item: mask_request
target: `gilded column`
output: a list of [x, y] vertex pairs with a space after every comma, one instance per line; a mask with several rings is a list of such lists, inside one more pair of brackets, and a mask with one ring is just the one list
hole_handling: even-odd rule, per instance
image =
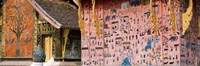
[[[1, 38], [0, 51], [0, 58], [3, 58], [4, 56], [5, 51], [5, 47], [4, 43], [5, 45], [4, 34], [4, 27], [3, 29], [5, 22], [5, 18], [6, 14], [5, 16], [6, 12], [5, 7], [6, 5], [3, 6], [2, 9], [3, 7], [2, 11], [3, 9], [2, 14], [3, 14], [2, 17], [2, 25], [1, 23], [2, 27], [1, 25], [2, 31], [1, 29], [2, 35], [1, 33]], [[4, 0], [4, 4], [5, 4], [5, 2]]]

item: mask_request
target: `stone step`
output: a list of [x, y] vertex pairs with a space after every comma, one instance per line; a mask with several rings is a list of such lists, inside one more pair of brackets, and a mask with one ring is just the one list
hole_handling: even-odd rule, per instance
[[49, 61], [42, 63], [38, 62], [34, 62], [30, 65], [33, 66], [81, 66], [81, 62], [62, 62], [54, 61], [54, 59], [52, 57]]
[[30, 65], [33, 66], [81, 66], [81, 63], [79, 62], [58, 62], [46, 63], [34, 62]]

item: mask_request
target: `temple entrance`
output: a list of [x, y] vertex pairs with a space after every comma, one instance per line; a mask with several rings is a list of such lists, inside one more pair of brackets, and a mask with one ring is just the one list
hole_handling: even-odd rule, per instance
[[81, 35], [80, 30], [72, 30], [72, 28], [69, 32], [67, 43], [66, 47], [65, 58], [64, 56], [65, 61], [81, 61]]
[[52, 35], [43, 35], [43, 48], [45, 52], [46, 56], [46, 58], [45, 62], [46, 62], [52, 58], [53, 58], [55, 54], [53, 52], [53, 40]]
[[61, 43], [60, 36], [60, 30], [58, 30], [51, 26], [51, 24], [50, 24], [44, 20], [42, 20], [38, 21], [38, 24], [37, 24], [39, 28], [36, 30], [38, 30], [37, 35], [37, 44], [42, 44], [42, 47], [44, 51], [46, 56], [46, 60], [44, 61], [48, 61], [52, 58], [55, 58], [53, 59], [60, 57], [61, 51], [62, 50], [59, 50], [61, 46], [59, 45], [61, 44], [60, 41]]

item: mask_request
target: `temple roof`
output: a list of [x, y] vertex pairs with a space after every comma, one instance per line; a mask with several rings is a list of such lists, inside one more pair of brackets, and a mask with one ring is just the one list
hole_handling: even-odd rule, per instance
[[29, 1], [35, 10], [47, 21], [53, 26], [56, 28], [66, 28], [77, 29], [79, 28], [78, 24], [78, 20], [77, 9], [74, 5], [72, 5], [68, 2], [57, 0], [29, 0]]

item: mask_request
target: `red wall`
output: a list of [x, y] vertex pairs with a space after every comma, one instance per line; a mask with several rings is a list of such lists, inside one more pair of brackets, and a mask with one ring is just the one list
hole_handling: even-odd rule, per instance
[[[4, 31], [5, 49], [5, 58], [30, 58], [32, 57], [32, 53], [33, 33], [34, 18], [33, 9], [31, 5], [29, 4], [28, 0], [6, 0], [6, 10], [5, 14], [6, 20], [4, 27]], [[19, 48], [19, 51], [17, 51], [17, 48]], [[16, 37], [18, 36], [19, 38]]]

